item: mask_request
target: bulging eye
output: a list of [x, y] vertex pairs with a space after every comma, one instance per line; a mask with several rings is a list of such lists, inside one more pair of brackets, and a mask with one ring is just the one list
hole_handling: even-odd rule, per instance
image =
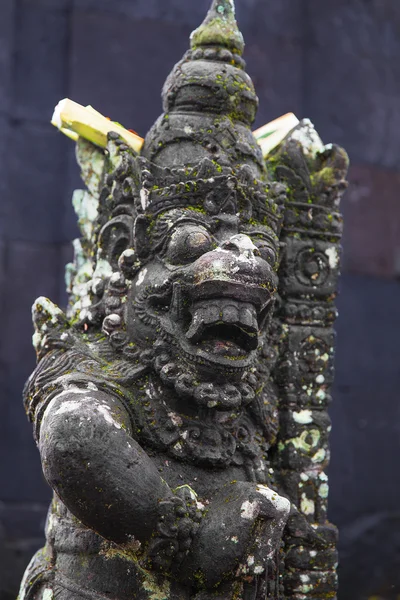
[[192, 262], [213, 248], [213, 242], [211, 237], [207, 230], [203, 227], [195, 225], [183, 225], [174, 231], [169, 241], [166, 254], [167, 261], [172, 264], [186, 264]]
[[259, 252], [261, 258], [267, 262], [273, 267], [276, 265], [277, 259], [277, 255], [275, 251], [266, 241], [260, 240], [255, 240], [254, 242]]

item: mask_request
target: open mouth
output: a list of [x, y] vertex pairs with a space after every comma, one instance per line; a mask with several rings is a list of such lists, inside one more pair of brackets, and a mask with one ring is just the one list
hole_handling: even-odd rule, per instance
[[258, 286], [245, 285], [232, 281], [222, 281], [218, 288], [183, 285], [179, 282], [175, 282], [162, 293], [152, 294], [147, 305], [147, 313], [157, 319], [164, 333], [179, 344], [185, 360], [209, 367], [226, 370], [233, 373], [246, 368], [252, 361], [259, 344], [259, 334], [263, 329], [271, 307], [271, 294], [265, 289]]
[[256, 308], [250, 303], [225, 298], [223, 299], [202, 300], [195, 303], [191, 309], [192, 320], [186, 334], [186, 338], [200, 350], [208, 354], [240, 359], [244, 357], [258, 346], [258, 324]]

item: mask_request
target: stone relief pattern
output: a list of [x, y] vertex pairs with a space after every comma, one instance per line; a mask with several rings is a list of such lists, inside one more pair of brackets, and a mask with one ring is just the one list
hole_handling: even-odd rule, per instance
[[273, 376], [278, 388], [280, 421], [277, 447], [273, 463], [280, 487], [310, 523], [315, 535], [306, 540], [298, 537], [296, 526], [287, 528], [285, 539], [285, 553], [283, 582], [285, 598], [336, 597], [337, 581], [336, 528], [327, 521], [328, 479], [324, 471], [329, 461], [329, 449], [328, 438], [331, 427], [327, 408], [331, 400], [330, 390], [333, 380], [334, 336], [333, 324], [336, 317], [335, 301], [340, 262], [340, 239], [343, 226], [338, 204], [346, 187], [345, 178], [348, 166], [347, 156], [340, 147], [329, 145], [322, 148], [319, 140], [315, 140], [314, 145], [303, 145], [295, 135], [285, 141], [269, 162], [269, 167], [278, 179], [288, 185], [288, 199], [281, 239], [283, 249], [279, 274], [279, 288], [280, 302], [276, 317], [277, 338], [279, 357]]

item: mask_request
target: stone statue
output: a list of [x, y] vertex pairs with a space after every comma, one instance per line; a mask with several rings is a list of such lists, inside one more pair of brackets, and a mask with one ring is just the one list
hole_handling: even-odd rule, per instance
[[348, 165], [346, 153], [335, 145], [323, 145], [309, 120], [301, 121], [265, 159], [251, 129], [258, 102], [242, 58], [243, 40], [234, 18], [233, 0], [215, 0], [204, 22], [191, 36], [191, 48], [169, 75], [163, 90], [164, 112], [147, 135], [140, 154], [111, 132], [105, 152], [82, 138], [77, 141], [77, 158], [88, 190], [75, 192], [74, 201], [83, 237], [75, 243], [75, 263], [67, 267], [70, 302], [66, 315], [46, 298], [38, 298], [33, 309], [38, 366], [24, 388], [26, 409], [33, 424], [45, 477], [54, 492], [46, 527], [46, 545], [32, 559], [22, 583], [19, 599], [205, 600], [318, 599], [336, 597], [337, 532], [326, 517], [329, 418], [327, 412], [333, 375], [335, 300], [342, 224], [338, 208]]

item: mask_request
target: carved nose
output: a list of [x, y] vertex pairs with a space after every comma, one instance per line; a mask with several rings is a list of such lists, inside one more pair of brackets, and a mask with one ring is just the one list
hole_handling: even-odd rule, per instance
[[259, 251], [248, 236], [243, 234], [236, 234], [229, 239], [224, 241], [220, 246], [221, 249], [229, 251], [238, 256], [242, 256], [248, 259], [254, 258], [254, 256], [259, 255]]

